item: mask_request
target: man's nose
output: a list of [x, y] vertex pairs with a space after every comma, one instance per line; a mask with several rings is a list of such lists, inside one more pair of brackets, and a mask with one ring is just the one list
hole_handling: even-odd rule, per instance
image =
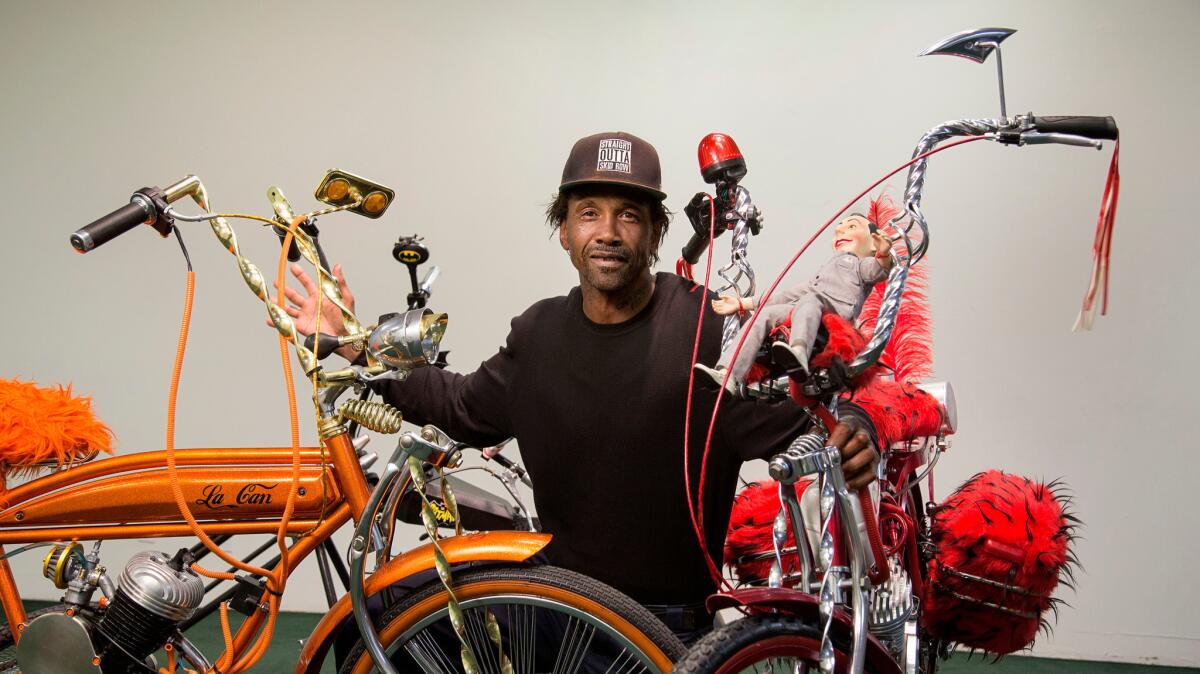
[[618, 214], [614, 212], [603, 214], [598, 220], [595, 235], [595, 240], [609, 243], [620, 240], [618, 228]]

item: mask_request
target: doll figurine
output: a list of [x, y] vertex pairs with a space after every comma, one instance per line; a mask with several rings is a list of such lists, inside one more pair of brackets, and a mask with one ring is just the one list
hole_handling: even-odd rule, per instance
[[[727, 387], [735, 395], [757, 356], [759, 347], [770, 330], [791, 316], [791, 344], [780, 341], [774, 342], [770, 349], [773, 360], [791, 373], [801, 372], [806, 379], [809, 369], [809, 350], [820, 326], [822, 310], [827, 309], [848, 320], [854, 320], [875, 284], [886, 277], [893, 263], [890, 253], [891, 243], [866, 216], [856, 213], [848, 216], [836, 226], [833, 247], [836, 252], [809, 281], [774, 293], [763, 308], [759, 317], [752, 325], [742, 327], [742, 333], [748, 333], [736, 362], [732, 360], [737, 338], [723, 352], [714, 369], [697, 362], [695, 369], [718, 388], [724, 378], [724, 369], [732, 368]], [[716, 313], [725, 316], [741, 311], [752, 311], [762, 299], [724, 295], [711, 302]]]

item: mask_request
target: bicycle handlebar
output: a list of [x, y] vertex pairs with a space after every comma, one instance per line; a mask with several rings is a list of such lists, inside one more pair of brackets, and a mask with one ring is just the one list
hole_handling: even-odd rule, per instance
[[128, 205], [121, 207], [77, 230], [70, 237], [70, 243], [77, 252], [86, 253], [131, 230], [142, 223], [153, 225], [160, 235], [165, 237], [171, 233], [172, 219], [164, 213], [167, 205], [185, 196], [194, 195], [200, 181], [194, 176], [189, 175], [164, 189], [145, 187], [133, 194]]
[[856, 376], [876, 362], [886, 346], [894, 326], [909, 267], [921, 259], [929, 245], [928, 225], [921, 208], [928, 157], [921, 157], [949, 138], [964, 136], [986, 136], [1000, 141], [1019, 145], [1053, 143], [1099, 147], [1099, 139], [1116, 140], [1120, 133], [1112, 116], [1036, 116], [1029, 114], [999, 119], [965, 119], [948, 121], [931, 129], [921, 138], [913, 152], [913, 157], [920, 157], [909, 169], [906, 184], [904, 213], [888, 225], [895, 225], [906, 214], [913, 223], [900, 231], [906, 240], [912, 226], [918, 226], [921, 235], [897, 260], [887, 282], [875, 332], [865, 349], [849, 366], [851, 377]]
[[1043, 116], [1039, 117], [1030, 115], [1028, 121], [1033, 130], [1044, 133], [1058, 133], [1084, 137], [1095, 140], [1117, 140], [1119, 136], [1119, 131], [1113, 116]]
[[156, 220], [156, 210], [151, 202], [139, 193], [135, 193], [130, 203], [98, 219], [74, 232], [70, 238], [71, 245], [80, 253], [86, 253], [143, 223], [150, 224]]

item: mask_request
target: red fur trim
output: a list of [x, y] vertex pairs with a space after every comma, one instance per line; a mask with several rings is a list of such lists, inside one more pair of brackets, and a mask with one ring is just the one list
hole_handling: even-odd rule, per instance
[[[851, 363], [865, 347], [867, 340], [850, 322], [831, 312], [824, 312], [821, 318], [828, 336], [827, 342], [822, 350], [810, 357], [810, 368], [828, 367], [832, 365], [835, 358], [841, 359], [845, 365]], [[790, 341], [790, 315], [770, 331], [769, 341]], [[856, 387], [865, 385], [878, 374], [878, 367], [873, 366], [859, 376], [851, 384]], [[751, 374], [758, 373], [759, 378], [765, 373], [765, 369], [760, 370], [754, 369]], [[756, 380], [747, 376], [747, 382]]]
[[887, 380], [876, 378], [852, 393], [849, 399], [862, 407], [870, 417], [878, 434], [881, 447], [890, 447], [893, 443], [907, 441], [917, 438], [937, 435], [943, 421], [942, 405], [934, 397], [910, 383]]
[[0, 464], [6, 472], [30, 468], [44, 461], [53, 460], [59, 465], [70, 464], [92, 449], [112, 453], [112, 432], [93, 412], [90, 397], [73, 396], [69, 385], [43, 388], [31, 383], [0, 379]]
[[[781, 506], [778, 494], [778, 482], [768, 480], [749, 484], [740, 491], [735, 498], [724, 548], [725, 564], [732, 568], [739, 582], [743, 583], [767, 579], [774, 557], [738, 562], [739, 558], [773, 550], [772, 526]], [[783, 556], [785, 575], [796, 572], [798, 568], [798, 559], [795, 553]], [[801, 479], [795, 485], [798, 499], [811, 481]], [[789, 526], [786, 547], [794, 546], [794, 538]]]
[[[1046, 614], [1056, 603], [1050, 596], [1060, 580], [1070, 587], [1075, 560], [1070, 548], [1077, 519], [1066, 509], [1070, 502], [1059, 483], [1045, 484], [992, 469], [971, 478], [932, 512], [931, 539], [936, 548], [924, 594], [922, 622], [932, 636], [1002, 655], [1031, 646], [1039, 629], [1049, 630]], [[1024, 590], [1020, 592], [958, 577], [953, 570]], [[1016, 616], [978, 602], [983, 602], [1030, 614], [1034, 617]], [[976, 600], [968, 602], [955, 594]]]

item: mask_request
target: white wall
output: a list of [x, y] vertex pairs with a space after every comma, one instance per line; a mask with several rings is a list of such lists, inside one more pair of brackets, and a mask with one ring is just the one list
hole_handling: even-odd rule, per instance
[[[571, 141], [598, 130], [626, 129], [658, 145], [671, 206], [678, 209], [701, 187], [693, 153], [700, 136], [717, 129], [734, 135], [750, 162], [746, 184], [767, 216], [767, 228], [751, 251], [761, 275], [773, 275], [800, 242], [844, 200], [908, 156], [921, 131], [944, 119], [997, 114], [994, 65], [914, 55], [950, 32], [992, 24], [1020, 29], [1005, 45], [1009, 109], [1047, 114], [1113, 114], [1123, 127], [1124, 181], [1114, 243], [1111, 313], [1088, 335], [1069, 332], [1088, 275], [1092, 232], [1109, 154], [1074, 148], [1006, 148], [977, 143], [934, 160], [925, 205], [933, 231], [931, 262], [938, 376], [955, 383], [962, 429], [938, 474], [939, 493], [986, 466], [1070, 481], [1086, 526], [1078, 552], [1086, 568], [1053, 636], [1039, 641], [1037, 655], [1199, 665], [1200, 621], [1186, 561], [1196, 559], [1193, 452], [1196, 303], [1189, 267], [1197, 256], [1191, 224], [1196, 184], [1197, 57], [1193, 43], [1200, 3], [1182, 3], [720, 3], [466, 4], [431, 9], [431, 3], [5, 3], [0, 6], [0, 175], [4, 329], [0, 336], [0, 374], [47, 382], [71, 382], [115, 429], [122, 454], [163, 446], [165, 395], [184, 286], [177, 246], [141, 230], [83, 258], [66, 244], [70, 231], [123, 203], [133, 189], [195, 173], [204, 179], [218, 207], [269, 214], [264, 190], [278, 184], [300, 208], [325, 170], [336, 165], [395, 186], [401, 199], [381, 222], [346, 216], [321, 221], [329, 254], [345, 264], [365, 318], [401, 306], [406, 282], [389, 249], [398, 234], [421, 232], [444, 270], [433, 304], [453, 317], [446, 341], [457, 367], [468, 370], [502, 343], [510, 318], [536, 299], [567, 290], [575, 276], [540, 217]], [[287, 430], [275, 341], [225, 253], [201, 225], [185, 228], [199, 276], [194, 324], [182, 389], [177, 441], [183, 446], [286, 444]], [[266, 268], [275, 264], [276, 239], [253, 224], [240, 227], [246, 253]], [[311, 588], [287, 595], [287, 610], [321, 610], [310, 561], [293, 582]], [[30, 554], [14, 562], [31, 597], [53, 597]], [[665, 268], [686, 239], [688, 225], [681, 216], [664, 246]], [[167, 542], [109, 544], [108, 565], [134, 550]], [[805, 275], [821, 256], [810, 256], [796, 271]]]

